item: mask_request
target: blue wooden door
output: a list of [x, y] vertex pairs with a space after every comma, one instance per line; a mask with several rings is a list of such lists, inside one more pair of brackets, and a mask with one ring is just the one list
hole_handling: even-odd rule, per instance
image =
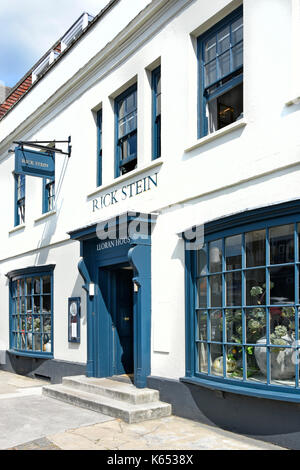
[[114, 349], [113, 354], [114, 364], [113, 369], [115, 375], [124, 374], [129, 374], [133, 372], [133, 294], [132, 271], [131, 269], [118, 269], [114, 271], [115, 296], [115, 313], [113, 321], [113, 339]]

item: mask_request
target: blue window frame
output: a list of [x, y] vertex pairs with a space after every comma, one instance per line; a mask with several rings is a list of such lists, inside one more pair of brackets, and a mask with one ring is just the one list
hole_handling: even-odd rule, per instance
[[[55, 209], [55, 177], [51, 179], [47, 178], [43, 178], [43, 195], [42, 208], [42, 212], [45, 213], [49, 212]], [[55, 153], [52, 153], [52, 158], [55, 159]]]
[[136, 168], [137, 164], [137, 85], [134, 85], [116, 98], [115, 103], [116, 125], [116, 155], [115, 178]]
[[97, 182], [97, 186], [101, 186], [102, 184], [102, 109], [100, 109], [97, 113]]
[[15, 176], [15, 226], [25, 223], [25, 175], [21, 175], [17, 174]]
[[152, 108], [153, 112], [152, 119], [152, 159], [160, 158], [161, 154], [161, 68], [159, 65], [152, 73], [152, 101], [153, 99]]
[[38, 267], [13, 272], [8, 274], [10, 281], [10, 349], [21, 354], [38, 357], [53, 356], [53, 273], [54, 265]]
[[220, 129], [242, 118], [243, 114], [243, 15], [242, 6], [234, 12], [212, 28], [207, 32], [198, 38], [199, 85], [199, 107], [198, 136], [201, 137]]
[[203, 246], [197, 250], [186, 251], [187, 319], [187, 347], [186, 380], [227, 391], [290, 401], [300, 401], [299, 374], [299, 321], [300, 217], [300, 205], [298, 200], [295, 205], [287, 203], [263, 210], [251, 211], [241, 215], [214, 222], [205, 228], [205, 237]]

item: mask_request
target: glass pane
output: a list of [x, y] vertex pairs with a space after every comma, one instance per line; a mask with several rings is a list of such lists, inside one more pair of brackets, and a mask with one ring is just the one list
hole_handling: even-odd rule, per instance
[[204, 58], [205, 62], [209, 62], [210, 61], [216, 57], [216, 40], [215, 36], [205, 42], [205, 49]]
[[51, 313], [51, 296], [49, 295], [44, 295], [43, 298], [43, 308], [42, 313]]
[[266, 294], [265, 273], [265, 269], [256, 269], [252, 270], [246, 271], [246, 305], [262, 305], [266, 304]]
[[243, 341], [243, 337], [242, 332], [243, 334], [242, 325], [242, 311], [240, 310], [228, 309], [225, 311], [226, 325], [226, 340], [227, 342], [236, 343], [242, 343]]
[[246, 310], [246, 343], [251, 344], [256, 344], [260, 340], [264, 339], [265, 343], [266, 325], [266, 309], [259, 307], [256, 308], [248, 310]]
[[211, 341], [215, 341], [222, 342], [223, 321], [222, 312], [221, 310], [217, 310], [215, 311], [211, 311], [210, 314], [210, 331]]
[[199, 311], [197, 315], [198, 329], [198, 340], [205, 341], [207, 340], [207, 312], [205, 311]]
[[221, 272], [222, 272], [222, 239], [221, 239], [209, 243], [209, 265], [210, 273]]
[[210, 295], [211, 307], [221, 307], [222, 305], [222, 275], [214, 275], [210, 277]]
[[242, 17], [232, 23], [231, 27], [232, 35], [232, 44], [235, 44], [243, 39], [243, 19]]
[[27, 297], [27, 313], [32, 313], [32, 297]]
[[26, 312], [26, 297], [22, 297], [20, 300], [20, 312], [23, 314], [27, 313]]
[[42, 320], [43, 333], [51, 334], [51, 315], [43, 315]]
[[207, 307], [207, 277], [206, 277], [198, 280], [197, 284], [198, 288], [198, 307]]
[[208, 373], [208, 349], [207, 344], [203, 343], [199, 343], [198, 346], [198, 370], [199, 372]]
[[294, 271], [294, 266], [287, 267], [278, 267], [270, 268], [270, 300], [271, 304], [279, 304], [294, 303], [295, 299]]
[[123, 118], [125, 114], [125, 100], [122, 100], [119, 104], [119, 108], [118, 115], [119, 119]]
[[295, 386], [295, 370], [294, 349], [283, 348], [270, 348], [270, 354], [271, 362], [270, 360], [271, 368], [271, 382], [279, 385], [290, 386]]
[[270, 307], [270, 343], [276, 345], [284, 345], [282, 346], [292, 345], [295, 339], [295, 307]]
[[34, 333], [37, 333], [41, 332], [41, 326], [40, 317], [35, 315], [33, 317], [33, 329]]
[[266, 261], [266, 237], [265, 230], [255, 231], [249, 232], [245, 234], [246, 252], [246, 266], [249, 267], [257, 266], [261, 266], [265, 265]]
[[43, 335], [42, 336], [42, 342], [43, 340], [42, 348], [43, 352], [47, 352], [50, 353], [51, 351], [51, 335], [49, 334], [45, 334]]
[[161, 94], [159, 94], [158, 96], [157, 94], [156, 101], [156, 117], [160, 115], [161, 113]]
[[41, 334], [37, 333], [36, 334], [32, 334], [32, 347], [33, 351], [42, 351], [42, 347]]
[[127, 141], [128, 147], [128, 156], [136, 155], [137, 153], [137, 135], [135, 132], [135, 134], [130, 136]]
[[51, 292], [51, 280], [50, 276], [44, 276], [42, 280], [43, 284], [43, 293], [50, 294]]
[[218, 44], [218, 54], [220, 54], [229, 49], [230, 47], [230, 30], [228, 25], [227, 27], [220, 31], [217, 36]]
[[294, 260], [294, 224], [284, 225], [270, 228], [269, 232], [270, 240], [270, 264], [281, 264], [295, 261]]
[[223, 376], [223, 349], [221, 344], [211, 344], [210, 347], [210, 353], [211, 373], [214, 375], [219, 375]]
[[205, 87], [209, 86], [217, 80], [216, 61], [217, 60], [213, 60], [213, 61], [206, 65], [205, 68]]
[[249, 346], [245, 348], [246, 350], [246, 359], [247, 365], [246, 363], [247, 368], [246, 373], [247, 380], [262, 383], [266, 383], [267, 379], [266, 364], [266, 348], [262, 347], [257, 347]]
[[32, 280], [33, 279], [29, 278], [27, 279], [26, 280], [26, 295], [29, 295], [27, 296], [31, 295], [32, 291]]
[[242, 302], [242, 276], [241, 272], [230, 272], [232, 273], [227, 273], [225, 276], [226, 288], [226, 305], [229, 306], [241, 306]]
[[218, 58], [219, 70], [219, 76], [218, 78], [224, 77], [226, 75], [230, 73], [230, 54], [231, 53], [227, 52], [223, 54]]
[[198, 276], [201, 275], [203, 275], [207, 273], [207, 254], [206, 247], [203, 248], [197, 251], [197, 272]]
[[242, 236], [240, 235], [235, 235], [237, 236], [227, 237], [225, 240], [225, 252], [226, 266], [226, 270], [229, 270], [240, 269], [242, 265]]
[[242, 347], [232, 346], [226, 346], [226, 374], [228, 378], [242, 379], [243, 377], [243, 362]]
[[40, 278], [34, 278], [33, 283], [33, 288], [34, 286], [33, 293], [36, 294], [40, 294], [41, 291], [40, 286]]
[[40, 313], [40, 296], [34, 296], [33, 299], [33, 313]]
[[243, 65], [243, 43], [240, 43], [232, 48], [232, 55], [233, 65], [232, 63], [233, 70], [235, 70], [239, 68]]

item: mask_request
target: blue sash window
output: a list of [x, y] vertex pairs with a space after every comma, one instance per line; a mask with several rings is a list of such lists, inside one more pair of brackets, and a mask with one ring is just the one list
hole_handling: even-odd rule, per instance
[[152, 73], [152, 82], [153, 104], [153, 119], [152, 117], [153, 123], [153, 159], [159, 158], [161, 155], [161, 68], [159, 65]]
[[116, 99], [115, 103], [116, 111], [116, 130], [117, 140], [115, 177], [119, 176], [135, 169], [137, 165], [137, 86], [134, 85]]
[[15, 226], [25, 223], [25, 175], [15, 175]]
[[200, 37], [198, 39], [199, 81], [200, 85], [199, 100], [199, 138], [220, 129], [242, 118], [243, 116], [243, 15], [241, 7]]

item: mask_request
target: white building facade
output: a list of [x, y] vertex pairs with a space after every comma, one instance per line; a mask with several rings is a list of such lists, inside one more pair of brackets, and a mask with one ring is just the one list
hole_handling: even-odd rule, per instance
[[[298, 361], [300, 236], [299, 164], [300, 0], [168, 0], [110, 1], [109, 8], [89, 23], [73, 44], [62, 53], [0, 121], [0, 198], [1, 202], [0, 253], [0, 349], [4, 358], [1, 368], [59, 382], [63, 376], [81, 374], [97, 377], [132, 374], [135, 386], [159, 388], [162, 399], [171, 403], [175, 414], [216, 424], [283, 445], [299, 449], [299, 368]], [[41, 142], [39, 150], [55, 163], [55, 175], [20, 174], [16, 171], [14, 149], [38, 151], [26, 143]], [[68, 157], [68, 141], [70, 135], [72, 150]], [[50, 144], [49, 151], [40, 147]]]

